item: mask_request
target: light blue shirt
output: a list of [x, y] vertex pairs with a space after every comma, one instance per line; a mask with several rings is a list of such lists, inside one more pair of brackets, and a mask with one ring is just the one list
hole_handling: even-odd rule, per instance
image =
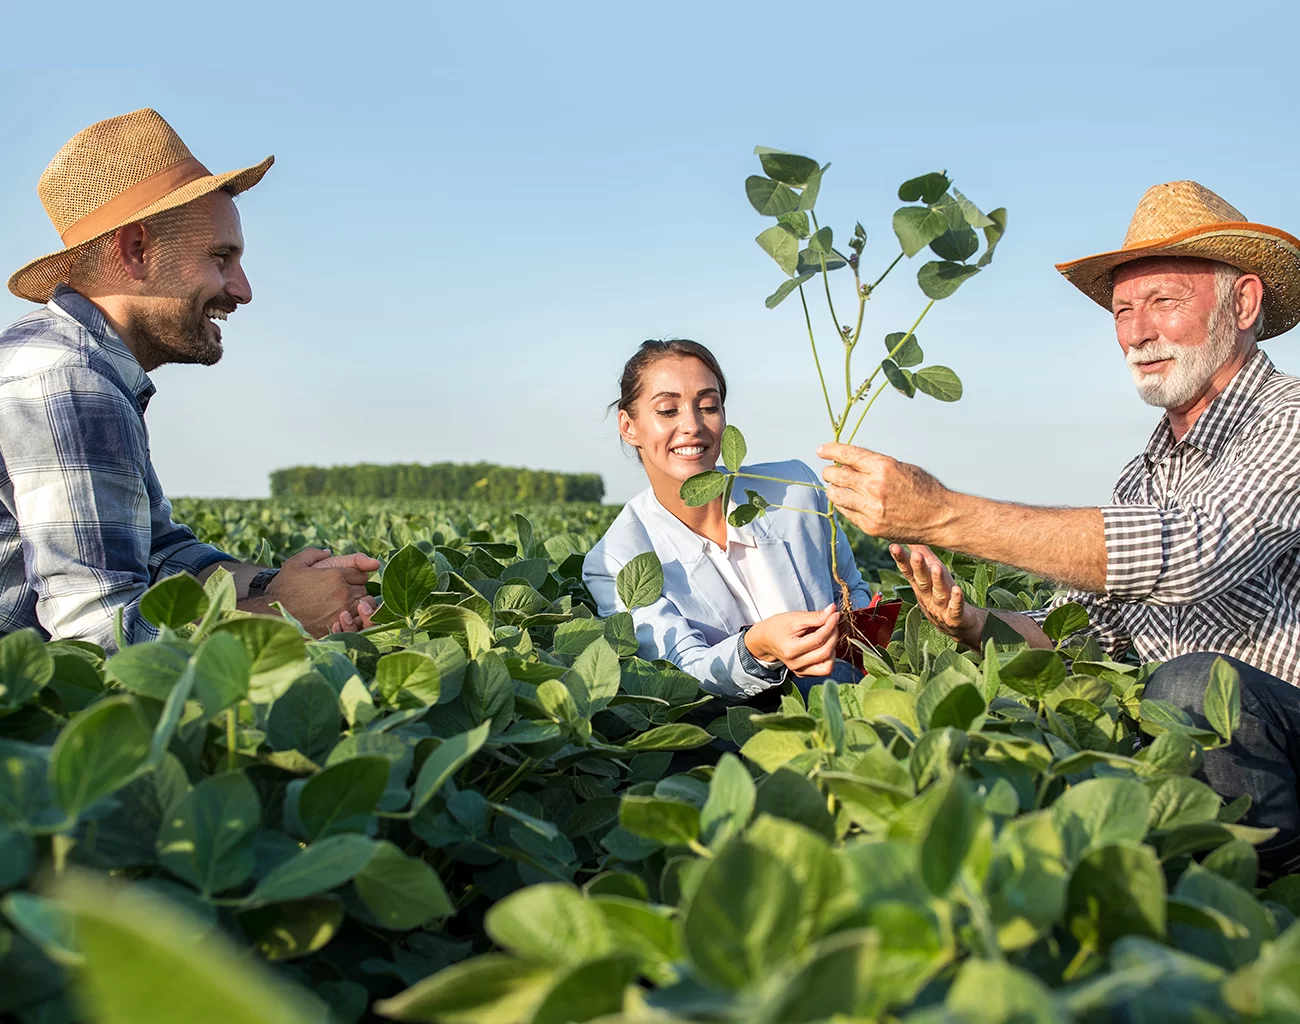
[[[700, 680], [705, 691], [731, 699], [744, 699], [781, 682], [787, 673], [763, 669], [744, 645], [740, 636], [748, 624], [744, 611], [705, 552], [706, 541], [666, 510], [648, 488], [632, 499], [584, 560], [584, 579], [604, 617], [626, 609], [616, 595], [617, 572], [635, 556], [653, 549], [663, 566], [664, 586], [660, 600], [632, 612], [642, 658], [668, 660]], [[811, 611], [825, 608], [838, 598], [830, 567], [830, 519], [798, 509], [826, 512], [827, 504], [814, 470], [799, 461], [744, 466], [735, 488], [739, 499], [746, 488], [755, 491], [776, 507], [742, 528], [771, 562], [772, 572], [789, 608]], [[837, 538], [837, 562], [841, 577], [851, 589], [854, 607], [866, 606], [872, 596], [857, 567], [843, 530]], [[794, 485], [744, 477], [744, 473], [809, 482]]]

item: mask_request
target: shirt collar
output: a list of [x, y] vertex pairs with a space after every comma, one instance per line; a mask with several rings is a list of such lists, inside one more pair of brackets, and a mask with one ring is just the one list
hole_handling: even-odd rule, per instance
[[46, 306], [53, 312], [73, 320], [86, 330], [92, 344], [96, 345], [113, 366], [123, 383], [135, 398], [141, 413], [145, 411], [150, 400], [156, 392], [155, 385], [103, 314], [95, 304], [67, 285], [59, 284]]
[[1196, 421], [1181, 442], [1175, 442], [1167, 415], [1162, 417], [1146, 448], [1145, 454], [1148, 464], [1156, 464], [1180, 444], [1186, 444], [1212, 457], [1232, 437], [1243, 420], [1253, 412], [1255, 397], [1262, 386], [1277, 371], [1265, 352], [1259, 349], [1238, 372]]

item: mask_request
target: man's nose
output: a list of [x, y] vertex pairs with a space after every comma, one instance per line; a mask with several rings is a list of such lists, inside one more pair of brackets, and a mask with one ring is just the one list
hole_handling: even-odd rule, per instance
[[226, 285], [226, 294], [238, 304], [246, 304], [252, 301], [252, 292], [251, 285], [242, 266], [237, 266], [227, 278]]

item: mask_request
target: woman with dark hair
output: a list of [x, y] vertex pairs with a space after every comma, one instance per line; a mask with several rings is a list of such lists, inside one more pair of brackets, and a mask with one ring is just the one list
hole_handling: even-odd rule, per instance
[[[838, 634], [837, 592], [830, 566], [831, 538], [826, 499], [813, 469], [798, 461], [744, 466], [738, 488], [756, 490], [773, 508], [743, 528], [728, 524], [722, 496], [699, 508], [687, 506], [678, 495], [683, 481], [716, 465], [725, 424], [726, 379], [714, 356], [704, 346], [689, 340], [646, 341], [624, 367], [617, 404], [620, 438], [636, 450], [651, 485], [628, 503], [602, 539], [585, 557], [584, 577], [603, 617], [625, 609], [616, 594], [617, 572], [636, 555], [654, 550], [663, 566], [664, 588], [658, 601], [632, 612], [642, 657], [667, 659], [699, 679], [705, 691], [740, 701], [784, 682], [790, 676], [823, 677], [840, 672], [834, 657]], [[865, 606], [872, 597], [857, 568], [843, 532], [838, 537], [837, 563], [856, 606]]]

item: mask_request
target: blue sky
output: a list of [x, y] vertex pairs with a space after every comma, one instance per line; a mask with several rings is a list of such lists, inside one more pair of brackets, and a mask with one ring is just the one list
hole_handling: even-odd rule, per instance
[[[241, 202], [255, 300], [225, 326], [226, 356], [216, 368], [164, 367], [149, 417], [155, 464], [170, 494], [261, 495], [271, 468], [305, 462], [480, 460], [604, 474], [610, 500], [624, 500], [645, 484], [605, 414], [622, 363], [644, 337], [689, 336], [713, 347], [730, 378], [729, 419], [745, 431], [753, 460], [806, 458], [829, 433], [797, 303], [763, 308], [782, 274], [752, 239], [768, 223], [747, 205], [742, 182], [757, 169], [755, 143], [801, 152], [832, 163], [817, 209], [842, 239], [860, 219], [869, 233], [865, 267], [881, 268], [898, 252], [889, 226], [901, 180], [940, 167], [982, 208], [1008, 207], [1010, 227], [992, 266], [935, 309], [919, 333], [929, 361], [950, 365], [966, 384], [959, 404], [885, 394], [863, 426], [862, 443], [927, 467], [950, 485], [996, 497], [1047, 503], [1101, 503], [1124, 462], [1143, 446], [1157, 415], [1135, 396], [1106, 315], [1058, 276], [1052, 263], [1118, 246], [1140, 194], [1155, 182], [1194, 177], [1258, 220], [1300, 232], [1293, 107], [1300, 77], [1267, 40], [1300, 30], [1294, 4], [1262, 3], [1232, 9], [1196, 3], [821, 5], [687, 3], [320, 7], [309, 22], [272, 3], [221, 28], [173, 6], [144, 5], [136, 26], [68, 9], [103, 54], [152, 56], [149, 70], [93, 69], [0, 68], [0, 272], [57, 247], [33, 186], [65, 139], [94, 121], [144, 106], [157, 107], [212, 170], [235, 169], [274, 152], [277, 166]], [[900, 267], [869, 305], [866, 352], [911, 322], [924, 301], [913, 280], [922, 257]], [[1284, 335], [1267, 346], [1281, 368], [1300, 373], [1300, 337]], [[14, 40], [45, 31], [33, 14], [8, 14]], [[28, 305], [4, 293], [0, 321], [14, 320]], [[153, 11], [170, 19], [166, 40], [146, 28]]]

